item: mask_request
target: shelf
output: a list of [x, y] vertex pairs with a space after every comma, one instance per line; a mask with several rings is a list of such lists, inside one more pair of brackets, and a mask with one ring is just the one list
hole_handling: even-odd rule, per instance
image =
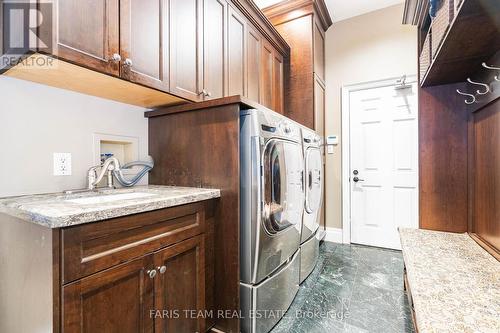
[[496, 0], [464, 0], [463, 4], [456, 15], [441, 45], [436, 54], [426, 75], [422, 81], [422, 87], [459, 82], [463, 82], [474, 73], [481, 69], [481, 63], [492, 57], [500, 48], [500, 1]]

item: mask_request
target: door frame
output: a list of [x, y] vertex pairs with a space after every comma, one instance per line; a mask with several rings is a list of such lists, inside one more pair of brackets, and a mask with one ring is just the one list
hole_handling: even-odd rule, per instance
[[[341, 163], [342, 211], [342, 242], [345, 244], [351, 244], [351, 226], [350, 211], [351, 207], [350, 186], [350, 97], [350, 93], [357, 91], [378, 88], [387, 87], [396, 85], [396, 81], [402, 77], [393, 77], [390, 78], [352, 84], [342, 85], [341, 92], [341, 132], [342, 136], [341, 143]], [[407, 75], [406, 84], [418, 84], [416, 75]], [[419, 123], [418, 102], [418, 88], [417, 91], [417, 128]], [[417, 149], [417, 175], [419, 175], [419, 152]], [[417, 180], [416, 190], [419, 195], [419, 181]], [[419, 214], [419, 200], [417, 200], [417, 214]], [[417, 142], [419, 134], [417, 129]]]

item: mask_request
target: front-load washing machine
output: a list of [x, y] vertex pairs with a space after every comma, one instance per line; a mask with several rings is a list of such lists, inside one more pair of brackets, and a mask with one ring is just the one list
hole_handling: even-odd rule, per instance
[[240, 118], [240, 166], [241, 170], [240, 183], [240, 294], [242, 315], [241, 328], [242, 333], [267, 333], [281, 318], [292, 302], [298, 290], [300, 269], [299, 250], [304, 202], [304, 163], [301, 131], [299, 125], [279, 114], [264, 108], [242, 111]]

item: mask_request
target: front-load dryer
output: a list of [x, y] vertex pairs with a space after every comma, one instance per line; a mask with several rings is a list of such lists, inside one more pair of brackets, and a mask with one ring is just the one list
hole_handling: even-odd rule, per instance
[[240, 166], [241, 170], [240, 183], [240, 275], [241, 305], [243, 316], [241, 323], [243, 333], [266, 333], [278, 322], [293, 300], [299, 287], [299, 250], [304, 202], [304, 163], [301, 131], [299, 126], [284, 116], [263, 108], [243, 111], [240, 116]]
[[321, 138], [313, 131], [304, 127], [302, 129], [302, 136], [304, 156], [304, 170], [305, 196], [303, 220], [301, 234], [300, 282], [302, 283], [315, 267], [319, 254], [319, 240], [318, 233], [323, 193], [323, 161], [321, 147]]

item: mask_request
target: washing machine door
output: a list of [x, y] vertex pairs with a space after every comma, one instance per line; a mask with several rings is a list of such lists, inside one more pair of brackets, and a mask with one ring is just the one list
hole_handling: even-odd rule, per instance
[[322, 158], [320, 149], [315, 147], [309, 147], [305, 153], [305, 200], [302, 235], [301, 238], [302, 243], [312, 236], [319, 226], [319, 215], [322, 199], [323, 176], [322, 173]]
[[302, 208], [304, 200], [303, 187], [303, 171], [302, 166], [303, 160], [301, 147], [298, 143], [275, 139], [269, 142], [266, 147], [263, 156], [263, 217], [262, 221], [266, 231], [270, 235], [276, 235], [281, 233], [294, 226], [300, 225], [302, 214]]
[[303, 152], [300, 143], [272, 138], [266, 145], [262, 154], [262, 182], [261, 186], [262, 200], [261, 222], [259, 228], [257, 247], [257, 258], [253, 272], [252, 283], [259, 283], [274, 272], [297, 252], [300, 244], [300, 236], [304, 203], [303, 176]]

